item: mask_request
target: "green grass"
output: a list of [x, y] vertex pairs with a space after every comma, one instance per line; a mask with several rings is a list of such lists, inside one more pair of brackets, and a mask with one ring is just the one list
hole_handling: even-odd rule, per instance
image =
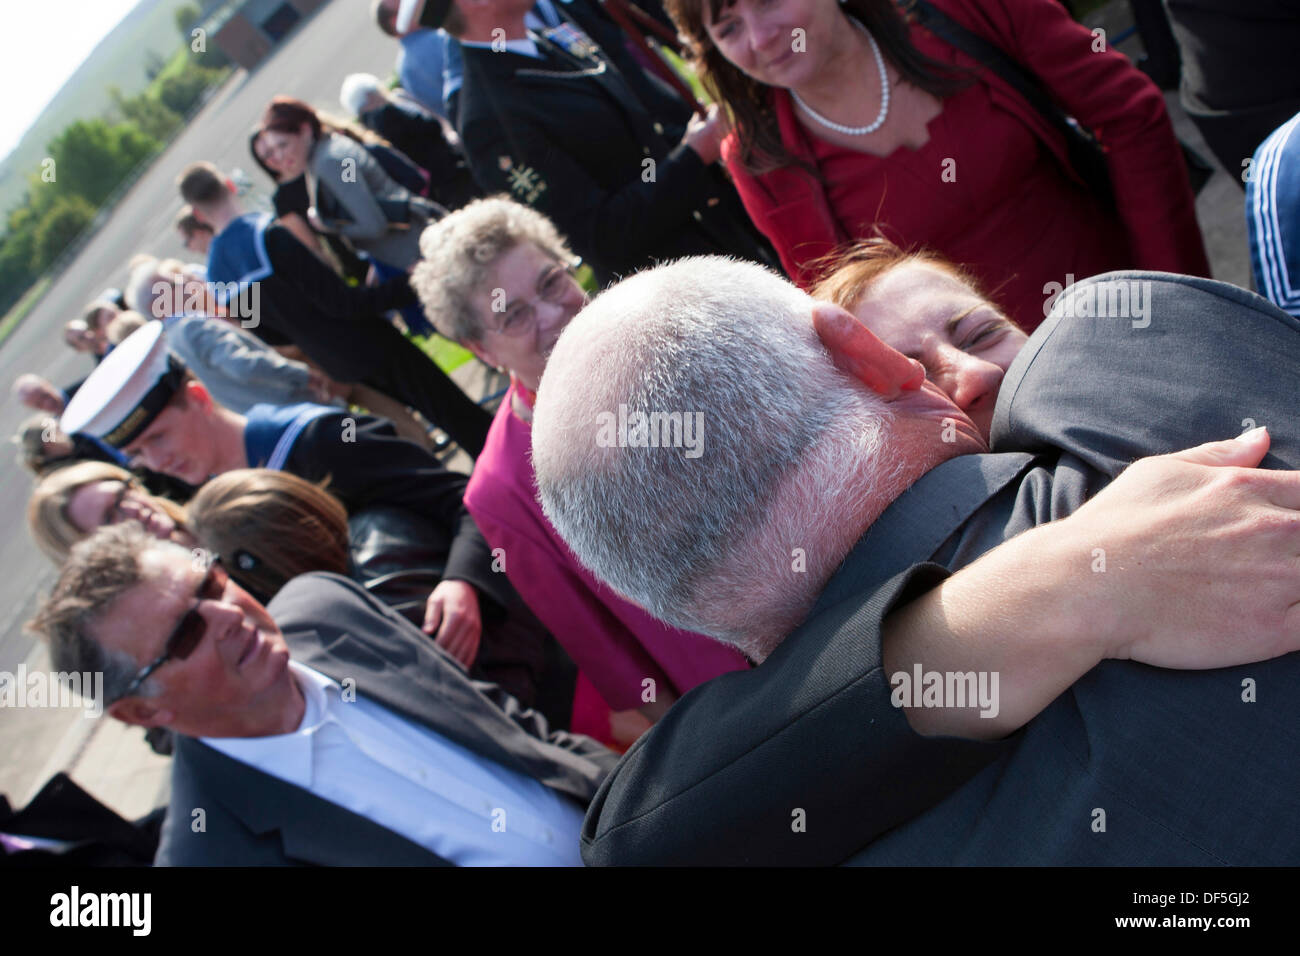
[[35, 283], [0, 321], [0, 344], [2, 344], [42, 297], [52, 283], [52, 277], [45, 276]]
[[427, 337], [419, 336], [410, 336], [411, 340], [420, 347], [443, 372], [449, 374], [455, 369], [473, 359], [472, 353], [459, 345], [448, 340], [439, 335], [435, 334]]
[[156, 98], [164, 80], [173, 75], [178, 76], [184, 74], [191, 65], [189, 47], [183, 45], [175, 51], [162, 69], [149, 85], [147, 92]]
[[707, 105], [712, 102], [694, 71], [687, 65], [685, 61], [674, 52], [661, 44], [659, 49], [667, 63], [691, 88], [698, 102]]

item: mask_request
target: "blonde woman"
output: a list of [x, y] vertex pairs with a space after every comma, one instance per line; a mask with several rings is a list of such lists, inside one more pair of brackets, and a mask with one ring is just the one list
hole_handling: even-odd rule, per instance
[[184, 527], [184, 512], [181, 506], [168, 499], [150, 494], [134, 475], [122, 468], [105, 462], [83, 461], [51, 472], [38, 482], [29, 501], [27, 515], [32, 536], [42, 551], [56, 563], [63, 563], [73, 545], [104, 525], [127, 520], [137, 520], [153, 535], [192, 547], [193, 540]]

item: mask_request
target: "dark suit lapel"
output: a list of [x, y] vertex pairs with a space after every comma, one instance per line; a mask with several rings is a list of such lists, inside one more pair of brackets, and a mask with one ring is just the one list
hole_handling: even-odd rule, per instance
[[430, 729], [485, 758], [526, 776], [536, 776], [514, 751], [502, 745], [501, 739], [516, 740], [515, 728], [500, 715], [477, 694], [468, 678], [459, 673], [459, 668], [428, 639], [426, 648], [413, 649], [409, 641], [394, 639], [393, 632], [365, 634], [365, 646], [348, 634], [328, 646], [319, 631], [303, 629], [290, 634], [294, 659], [339, 682], [345, 689], [349, 680], [359, 693], [393, 712]]
[[[594, 789], [592, 775], [599, 772], [599, 763], [554, 743], [528, 729], [528, 719], [517, 720], [503, 708], [520, 708], [519, 704], [494, 685], [484, 685], [500, 702], [480, 690], [459, 665], [401, 615], [387, 607], [355, 583], [336, 575], [310, 575], [324, 589], [314, 601], [306, 595], [318, 593], [308, 588], [287, 588], [269, 605], [296, 659], [399, 715], [428, 728], [483, 758], [587, 803]], [[329, 591], [342, 587], [354, 597], [346, 601]], [[321, 622], [321, 600], [328, 608], [328, 622]]]
[[324, 866], [429, 866], [450, 864], [423, 847], [374, 822], [295, 785], [255, 769], [191, 738], [179, 737], [175, 760], [188, 766], [204, 793], [209, 793], [256, 835], [278, 834], [287, 857], [295, 861]]
[[855, 593], [869, 593], [907, 567], [929, 561], [943, 543], [995, 495], [1023, 473], [1034, 462], [1033, 456], [1022, 453], [991, 455], [963, 455], [943, 463], [921, 477], [886, 508], [857, 543], [819, 598], [814, 615]]

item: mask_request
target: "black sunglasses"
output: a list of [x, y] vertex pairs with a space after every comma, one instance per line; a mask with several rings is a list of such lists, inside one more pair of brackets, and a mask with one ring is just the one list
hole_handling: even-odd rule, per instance
[[199, 603], [204, 600], [221, 600], [229, 580], [229, 575], [218, 561], [214, 560], [196, 592], [195, 603], [183, 616], [165, 643], [163, 653], [139, 672], [123, 693], [114, 698], [119, 700], [132, 696], [155, 671], [170, 660], [185, 660], [194, 652], [206, 632], [207, 623], [199, 612]]

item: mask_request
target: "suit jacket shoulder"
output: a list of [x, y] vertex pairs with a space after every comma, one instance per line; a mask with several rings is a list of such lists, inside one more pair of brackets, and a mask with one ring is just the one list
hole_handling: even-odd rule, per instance
[[1154, 272], [1112, 272], [1080, 282], [1062, 291], [1048, 318], [1024, 347], [1004, 378], [992, 426], [993, 451], [1068, 451], [1112, 477], [1138, 457], [1175, 451], [1201, 443], [1233, 437], [1255, 424], [1269, 426], [1273, 441], [1266, 467], [1300, 467], [1300, 429], [1291, 410], [1300, 388], [1300, 321], [1253, 293], [1213, 280]]
[[891, 608], [934, 586], [945, 574], [934, 565], [925, 565], [893, 578], [864, 601], [860, 594], [824, 608], [785, 640], [765, 662], [752, 670], [723, 675], [689, 692], [632, 747], [598, 792], [583, 826], [582, 856], [589, 865], [826, 865], [842, 862], [853, 850], [932, 805], [1004, 752], [1005, 745], [918, 736], [890, 701], [891, 690], [880, 659], [880, 624]]

